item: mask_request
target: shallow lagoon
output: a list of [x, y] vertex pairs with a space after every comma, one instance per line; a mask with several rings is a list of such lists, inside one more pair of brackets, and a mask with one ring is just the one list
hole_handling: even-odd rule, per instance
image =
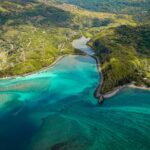
[[110, 99], [105, 101], [103, 105], [99, 106], [96, 99], [92, 96], [99, 80], [99, 75], [97, 71], [95, 59], [87, 56], [70, 56], [65, 57], [53, 67], [42, 72], [25, 77], [0, 81], [0, 149], [3, 150], [77, 150], [128, 150], [150, 150], [150, 92], [142, 90], [132, 89], [125, 89], [116, 96]]

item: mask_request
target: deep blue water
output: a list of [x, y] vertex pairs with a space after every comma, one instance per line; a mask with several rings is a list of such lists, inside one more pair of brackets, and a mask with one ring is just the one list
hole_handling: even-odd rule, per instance
[[25, 77], [22, 77], [14, 79], [0, 80], [0, 150], [150, 150], [150, 92], [142, 90], [132, 89], [124, 89], [119, 94], [112, 98], [105, 101], [103, 105], [98, 105], [96, 100], [93, 95], [95, 89], [99, 81], [99, 75], [96, 68], [96, 63], [93, 58], [86, 56], [66, 56], [53, 67], [45, 71]]

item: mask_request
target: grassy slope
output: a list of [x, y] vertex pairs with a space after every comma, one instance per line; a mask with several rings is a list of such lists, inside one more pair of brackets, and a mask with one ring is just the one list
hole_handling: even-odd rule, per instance
[[87, 10], [77, 8], [69, 4], [60, 4], [55, 1], [51, 0], [46, 1], [40, 0], [1, 0], [0, 7], [0, 25], [1, 29], [0, 36], [0, 77], [12, 75], [16, 75], [34, 71], [39, 69], [50, 64], [59, 56], [63, 54], [70, 53], [74, 53], [74, 50], [71, 45], [71, 41], [76, 35], [80, 35], [82, 30], [82, 33], [91, 37], [99, 32], [99, 27], [112, 26], [117, 26], [121, 24], [135, 24], [131, 16], [127, 15], [120, 15], [119, 18], [116, 14], [101, 12], [90, 12]]
[[0, 76], [4, 76], [11, 75], [21, 74], [33, 71], [41, 68], [50, 64], [60, 55], [67, 53], [73, 52], [71, 44], [67, 43], [66, 45], [66, 41], [73, 36], [71, 28], [72, 22], [72, 17], [73, 17], [70, 13], [57, 8], [56, 7], [48, 6], [44, 4], [36, 2], [37, 3], [30, 2], [26, 3], [18, 2], [13, 2], [5, 1], [0, 4], [1, 7], [0, 12], [1, 18], [0, 22], [2, 29], [0, 33]]

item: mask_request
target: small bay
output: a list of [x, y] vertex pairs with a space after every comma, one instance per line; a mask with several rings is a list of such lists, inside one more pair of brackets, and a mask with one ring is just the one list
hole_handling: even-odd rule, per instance
[[103, 105], [99, 105], [93, 95], [100, 79], [97, 69], [95, 59], [89, 56], [67, 55], [52, 67], [43, 71], [24, 77], [19, 77], [12, 79], [4, 79], [0, 81], [0, 149], [3, 150], [77, 150], [137, 150], [150, 150], [150, 92], [142, 90], [125, 88], [117, 95], [105, 101]]

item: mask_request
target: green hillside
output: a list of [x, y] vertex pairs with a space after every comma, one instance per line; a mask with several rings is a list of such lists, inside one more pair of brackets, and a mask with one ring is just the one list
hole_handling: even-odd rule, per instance
[[16, 0], [12, 1], [2, 1], [0, 4], [0, 25], [2, 29], [0, 33], [0, 76], [5, 76], [21, 74], [37, 70], [52, 63], [58, 56], [68, 53], [72, 53], [73, 49], [70, 43], [66, 41], [72, 40], [73, 36], [76, 34], [73, 30], [73, 25], [74, 25], [72, 20], [74, 17], [70, 12], [57, 8], [53, 6], [49, 5], [36, 1], [37, 2], [31, 1]]
[[116, 28], [111, 28], [102, 30], [89, 44], [96, 50], [96, 53], [99, 57], [101, 62], [101, 66], [104, 79], [103, 85], [100, 92], [104, 93], [108, 92], [118, 86], [123, 85], [129, 83], [133, 81], [138, 85], [143, 85], [150, 86], [150, 26], [139, 26], [135, 27], [129, 26], [120, 26]]
[[59, 0], [57, 1], [63, 2], [70, 3], [81, 7], [87, 9], [95, 11], [104, 12], [120, 13], [133, 14], [137, 14], [137, 12], [142, 11], [142, 12], [147, 11], [149, 11], [150, 1], [148, 0], [123, 0], [125, 1], [119, 0], [86, 0], [86, 2], [83, 0]]
[[57, 1], [64, 2], [76, 5], [82, 8], [87, 9], [93, 11], [112, 13], [120, 15], [120, 14], [124, 14], [133, 15], [134, 19], [140, 23], [150, 20], [150, 1], [148, 0], [86, 0], [86, 3], [85, 0], [59, 0]]

